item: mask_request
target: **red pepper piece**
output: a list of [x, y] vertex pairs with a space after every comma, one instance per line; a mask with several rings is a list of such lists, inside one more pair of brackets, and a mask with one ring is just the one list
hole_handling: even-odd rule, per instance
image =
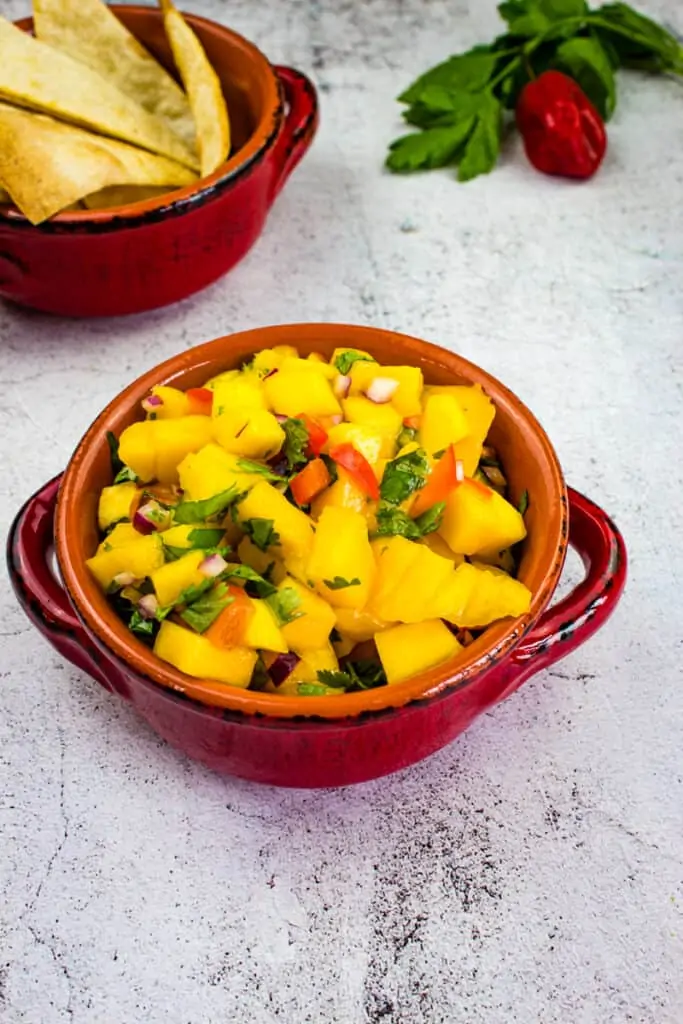
[[316, 421], [304, 413], [299, 413], [296, 418], [303, 422], [308, 434], [308, 444], [307, 448], [308, 454], [315, 456], [320, 455], [328, 439], [328, 435], [324, 428]]
[[450, 445], [444, 454], [434, 466], [424, 487], [419, 491], [411, 508], [411, 515], [415, 517], [420, 515], [436, 504], [446, 500], [450, 493], [459, 484], [454, 445]]
[[323, 460], [319, 458], [315, 458], [290, 481], [290, 488], [297, 505], [302, 506], [310, 504], [313, 499], [327, 487], [330, 482], [330, 474]]
[[330, 449], [329, 454], [333, 461], [344, 468], [351, 477], [353, 481], [371, 500], [379, 500], [379, 486], [372, 467], [362, 454], [349, 443], [344, 443]]
[[604, 123], [599, 113], [579, 86], [572, 78], [558, 71], [551, 70], [545, 72], [525, 86], [520, 96], [516, 110], [516, 121], [523, 138], [527, 156], [534, 167], [543, 173], [586, 180], [598, 170], [606, 151], [607, 139]]
[[192, 415], [205, 415], [210, 416], [212, 412], [213, 396], [213, 392], [207, 388], [192, 388], [187, 390], [186, 395], [189, 401], [189, 413]]

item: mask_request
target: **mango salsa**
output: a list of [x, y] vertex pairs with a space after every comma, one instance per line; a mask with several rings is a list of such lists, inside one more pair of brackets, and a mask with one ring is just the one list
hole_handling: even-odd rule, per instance
[[526, 537], [525, 515], [509, 501], [506, 475], [488, 436], [497, 410], [481, 386], [430, 384], [416, 366], [382, 366], [371, 354], [354, 348], [337, 348], [329, 360], [317, 352], [302, 355], [290, 345], [261, 350], [242, 367], [218, 373], [199, 388], [154, 387], [141, 404], [140, 419], [124, 429], [112, 451], [112, 479], [100, 492], [96, 511], [100, 541], [86, 565], [138, 641], [151, 647], [156, 656], [189, 676], [285, 696], [337, 696], [378, 686], [397, 685], [430, 669], [457, 662], [465, 647], [492, 623], [529, 613], [532, 594], [515, 575], [519, 545]]

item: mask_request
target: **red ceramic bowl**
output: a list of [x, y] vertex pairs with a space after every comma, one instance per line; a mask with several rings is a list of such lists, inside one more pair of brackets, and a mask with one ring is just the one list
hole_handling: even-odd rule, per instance
[[[222, 338], [176, 356], [138, 379], [109, 405], [88, 430], [61, 477], [50, 482], [28, 501], [15, 520], [9, 539], [8, 555], [15, 591], [26, 613], [58, 650], [110, 690], [130, 701], [156, 732], [178, 748], [216, 770], [271, 784], [307, 787], [346, 785], [387, 774], [424, 758], [460, 734], [476, 716], [515, 691], [526, 678], [569, 653], [601, 626], [618, 602], [627, 574], [623, 539], [603, 511], [574, 491], [567, 491], [555, 453], [541, 427], [526, 407], [495, 379], [458, 356], [422, 341], [374, 328], [308, 324], [265, 328]], [[347, 345], [372, 351], [381, 361], [419, 365], [430, 383], [481, 383], [498, 407], [491, 438], [503, 458], [513, 500], [529, 490], [528, 537], [523, 546], [519, 576], [534, 593], [529, 615], [493, 625], [456, 660], [397, 685], [331, 698], [287, 697], [238, 689], [207, 680], [192, 679], [156, 658], [119, 620], [85, 567], [97, 544], [96, 511], [99, 490], [112, 480], [105, 431], [119, 433], [139, 415], [139, 403], [153, 385], [164, 383], [186, 388], [200, 385], [213, 374], [238, 364], [258, 349], [292, 343], [305, 353], [316, 350], [329, 355], [336, 346]], [[548, 609], [563, 566], [568, 543], [574, 545], [584, 560], [588, 576], [569, 596]], [[62, 581], [50, 569], [54, 543]]]
[[[241, 259], [260, 235], [268, 210], [294, 167], [309, 148], [319, 120], [315, 87], [302, 73], [286, 67], [272, 67], [255, 45], [221, 25], [193, 15], [186, 15], [220, 78], [229, 109], [233, 141], [233, 154], [214, 174], [184, 188], [143, 203], [104, 210], [61, 213], [38, 227], [7, 206], [0, 206], [0, 296], [43, 311], [70, 316], [101, 316], [140, 312], [181, 300], [216, 280]], [[164, 66], [173, 67], [160, 10], [141, 6], [112, 6], [112, 10]], [[24, 30], [31, 31], [32, 18], [16, 23]]]

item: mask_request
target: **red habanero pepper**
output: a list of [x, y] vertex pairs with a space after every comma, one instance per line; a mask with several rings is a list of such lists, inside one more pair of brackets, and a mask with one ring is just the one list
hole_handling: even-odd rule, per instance
[[606, 151], [607, 139], [604, 123], [599, 113], [579, 86], [572, 78], [558, 71], [551, 70], [545, 72], [525, 86], [519, 98], [516, 110], [516, 121], [523, 138], [527, 156], [534, 167], [543, 173], [586, 180], [598, 170]]

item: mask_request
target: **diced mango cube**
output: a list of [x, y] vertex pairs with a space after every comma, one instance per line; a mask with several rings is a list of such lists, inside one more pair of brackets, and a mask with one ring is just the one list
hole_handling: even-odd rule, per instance
[[122, 461], [134, 471], [141, 481], [148, 482], [155, 479], [164, 484], [172, 484], [178, 480], [177, 466], [186, 455], [199, 450], [212, 439], [212, 428], [210, 418], [205, 416], [185, 416], [177, 419], [137, 421], [124, 429], [119, 440], [119, 455]]
[[453, 551], [465, 555], [474, 555], [481, 552], [498, 551], [511, 546], [526, 537], [526, 529], [523, 518], [514, 506], [492, 489], [466, 481], [450, 493], [439, 532]]
[[267, 403], [262, 383], [258, 377], [241, 372], [216, 382], [214, 388], [214, 398], [212, 408], [212, 414], [214, 418], [238, 411], [266, 409]]
[[323, 491], [313, 502], [311, 506], [311, 515], [314, 520], [318, 520], [325, 508], [330, 507], [348, 508], [364, 514], [368, 503], [367, 496], [353, 481], [348, 474], [342, 467], [338, 467], [338, 479]]
[[272, 521], [274, 530], [279, 536], [279, 541], [275, 551], [276, 555], [300, 557], [307, 556], [311, 549], [313, 540], [313, 528], [308, 516], [288, 502], [281, 492], [265, 480], [261, 480], [238, 505], [238, 517], [242, 524], [251, 519], [263, 519]]
[[380, 538], [372, 542], [372, 547], [377, 569], [374, 587], [368, 602], [368, 608], [378, 617], [387, 621], [396, 621], [391, 617], [394, 610], [394, 594], [400, 586], [404, 576], [419, 556], [420, 546], [416, 543], [399, 536], [385, 538]]
[[276, 560], [271, 551], [263, 551], [255, 545], [249, 537], [245, 536], [240, 541], [237, 549], [237, 553], [241, 563], [248, 566], [260, 575], [262, 575], [274, 565]]
[[367, 426], [356, 423], [341, 423], [330, 428], [328, 432], [328, 448], [332, 448], [342, 444], [350, 444], [361, 453], [373, 468], [378, 465], [383, 450], [385, 446], [382, 433]]
[[214, 645], [206, 638], [166, 619], [162, 623], [154, 643], [154, 653], [163, 660], [173, 665], [186, 674], [196, 678], [211, 679], [241, 688], [248, 688], [257, 658], [256, 652], [245, 647], [219, 648]]
[[206, 556], [202, 550], [198, 549], [190, 551], [177, 560], [169, 562], [159, 567], [150, 575], [160, 607], [166, 607], [176, 604], [179, 600], [183, 591], [190, 587], [201, 583], [207, 578], [199, 571], [199, 566]]
[[333, 380], [337, 375], [337, 371], [332, 367], [322, 358], [314, 359], [310, 356], [306, 359], [302, 359], [298, 357], [286, 357], [281, 364], [281, 370], [286, 371], [291, 371], [312, 372], [321, 374], [326, 380]]
[[214, 434], [217, 441], [227, 451], [248, 458], [266, 460], [279, 452], [285, 439], [285, 434], [275, 416], [265, 409], [241, 409], [227, 411], [214, 419]]
[[480, 385], [455, 385], [451, 386], [429, 386], [425, 388], [425, 396], [447, 394], [456, 399], [466, 418], [468, 425], [468, 435], [456, 443], [456, 457], [463, 462], [464, 469], [466, 476], [473, 476], [477, 468], [481, 455], [481, 451], [495, 416], [495, 407]]
[[478, 576], [477, 572], [469, 562], [464, 562], [456, 568], [443, 585], [438, 593], [434, 595], [433, 607], [435, 616], [459, 626], [465, 609], [477, 584]]
[[263, 380], [263, 387], [270, 407], [278, 414], [294, 417], [301, 413], [314, 417], [340, 414], [341, 410], [338, 401], [333, 392], [330, 383], [322, 373], [298, 369], [283, 369]]
[[102, 488], [98, 504], [98, 525], [101, 530], [105, 530], [114, 523], [131, 517], [132, 508], [139, 491], [135, 483], [130, 481]]
[[358, 608], [365, 607], [375, 577], [375, 563], [368, 536], [367, 521], [363, 515], [353, 510], [329, 506], [323, 511], [318, 522], [311, 555], [308, 562], [307, 572], [319, 592], [334, 607]]
[[185, 392], [170, 386], [156, 386], [151, 389], [152, 395], [160, 399], [162, 404], [153, 406], [153, 414], [155, 419], [173, 419], [188, 415], [190, 411], [190, 402]]
[[385, 366], [365, 361], [358, 361], [353, 364], [350, 370], [351, 384], [351, 395], [365, 394], [375, 378], [394, 380], [398, 382], [398, 386], [391, 399], [391, 406], [403, 417], [418, 415], [422, 412], [421, 398], [423, 389], [423, 373], [418, 367], [408, 366]]
[[[199, 501], [221, 493], [235, 486], [240, 493], [245, 492], [262, 479], [262, 475], [246, 472], [240, 468], [239, 457], [226, 451], [213, 441], [196, 452], [185, 457], [178, 467], [180, 485], [183, 489], [185, 501]], [[203, 418], [211, 422], [207, 416]]]
[[224, 531], [220, 528], [211, 528], [202, 523], [180, 524], [171, 527], [163, 533], [163, 543], [167, 547], [192, 549], [198, 547], [197, 538], [191, 537], [195, 532], [199, 531], [203, 541], [202, 547], [215, 547], [224, 541]]
[[286, 653], [288, 648], [281, 631], [270, 608], [265, 601], [258, 599], [250, 599], [252, 610], [243, 639], [244, 645], [251, 648], [281, 653]]
[[392, 621], [413, 623], [438, 616], [437, 604], [438, 596], [453, 572], [453, 561], [436, 554], [423, 545], [416, 544], [418, 552], [401, 578], [392, 594], [384, 601], [384, 611]]
[[476, 580], [464, 609], [459, 615], [457, 625], [466, 628], [484, 627], [502, 618], [525, 614], [529, 609], [532, 595], [529, 589], [521, 582], [509, 576], [501, 570], [475, 562], [471, 567], [477, 574]]
[[143, 536], [130, 522], [123, 522], [117, 524], [103, 540], [98, 547], [98, 553], [111, 550], [112, 548], [124, 546], [137, 541]]
[[339, 608], [335, 609], [336, 621], [336, 628], [345, 638], [349, 638], [354, 644], [372, 640], [375, 634], [395, 624], [382, 619], [367, 609]]
[[342, 402], [345, 418], [350, 422], [364, 426], [378, 433], [382, 438], [382, 445], [381, 456], [385, 458], [391, 458], [395, 455], [397, 438], [402, 426], [402, 417], [391, 403], [375, 404], [365, 397], [357, 396], [346, 398]]
[[98, 553], [86, 560], [87, 566], [102, 588], [106, 590], [116, 576], [122, 573], [131, 573], [135, 579], [142, 579], [152, 574], [164, 561], [163, 549], [160, 537], [157, 533], [146, 536], [138, 534], [136, 539], [126, 544], [107, 547], [106, 539]]
[[[296, 696], [299, 692], [299, 683], [318, 682], [318, 671], [337, 671], [339, 667], [336, 654], [331, 644], [328, 642], [319, 649], [309, 649], [303, 653], [300, 660], [287, 678], [277, 687], [271, 684], [267, 689], [272, 692], [282, 695]], [[344, 692], [340, 688], [339, 693]]]
[[429, 394], [425, 400], [424, 410], [419, 429], [420, 442], [427, 453], [431, 456], [446, 449], [450, 444], [462, 440], [469, 432], [469, 426], [465, 415], [458, 402], [452, 394]]
[[398, 625], [378, 634], [376, 638], [377, 649], [389, 684], [396, 684], [446, 662], [461, 652], [462, 646], [439, 618], [418, 623]]
[[450, 548], [442, 536], [437, 532], [433, 532], [426, 535], [419, 542], [428, 547], [436, 554], [442, 557], [450, 559], [456, 567], [464, 562], [464, 555], [453, 553]]
[[278, 586], [278, 590], [289, 588], [295, 591], [300, 601], [297, 611], [302, 615], [280, 628], [288, 648], [299, 653], [324, 647], [335, 624], [335, 613], [328, 603], [307, 587], [289, 575]]

